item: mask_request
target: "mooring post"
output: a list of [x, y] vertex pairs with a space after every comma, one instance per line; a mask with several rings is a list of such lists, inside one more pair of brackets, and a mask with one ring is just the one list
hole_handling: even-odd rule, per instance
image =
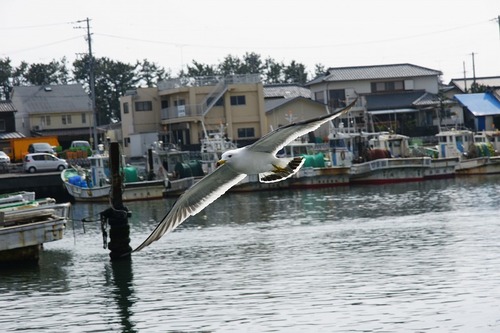
[[127, 208], [123, 205], [122, 194], [122, 177], [120, 171], [120, 157], [119, 146], [117, 142], [111, 142], [109, 151], [110, 157], [111, 185], [110, 199], [111, 207], [101, 213], [101, 220], [106, 219], [109, 226], [109, 236], [110, 240], [107, 246], [110, 251], [111, 260], [117, 259], [130, 258], [130, 254], [132, 250], [130, 246], [130, 227], [128, 223], [128, 217], [131, 215]]

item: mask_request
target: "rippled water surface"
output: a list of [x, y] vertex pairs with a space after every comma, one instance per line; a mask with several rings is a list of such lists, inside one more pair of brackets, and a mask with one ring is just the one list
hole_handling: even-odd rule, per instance
[[[110, 262], [107, 250], [103, 249], [100, 222], [81, 222], [82, 218], [98, 215], [107, 205], [74, 204], [73, 222], [69, 223], [64, 240], [46, 244], [38, 267], [2, 270], [0, 277], [0, 331], [11, 332], [357, 332], [500, 332], [500, 177], [485, 177], [366, 187], [347, 187], [319, 190], [268, 192], [226, 195], [172, 233], [132, 257], [131, 261]], [[156, 225], [173, 201], [169, 200], [129, 203], [132, 247], [137, 246]]]

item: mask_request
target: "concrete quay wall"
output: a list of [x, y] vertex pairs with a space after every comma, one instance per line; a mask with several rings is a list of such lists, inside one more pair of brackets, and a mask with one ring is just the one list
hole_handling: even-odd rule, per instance
[[46, 173], [36, 173], [32, 174], [24, 173], [6, 173], [0, 174], [0, 194], [2, 194], [19, 191], [32, 191], [36, 193], [36, 198], [51, 197], [55, 199], [59, 202], [64, 202], [71, 201], [72, 197], [69, 195], [64, 187], [63, 182], [60, 176], [60, 172], [48, 172]]

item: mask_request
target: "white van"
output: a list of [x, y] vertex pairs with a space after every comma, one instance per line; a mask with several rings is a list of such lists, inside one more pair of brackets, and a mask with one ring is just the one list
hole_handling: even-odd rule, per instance
[[50, 144], [41, 142], [42, 143], [33, 143], [29, 145], [28, 149], [28, 153], [32, 154], [33, 153], [45, 153], [54, 154], [55, 156], [55, 152], [53, 148]]

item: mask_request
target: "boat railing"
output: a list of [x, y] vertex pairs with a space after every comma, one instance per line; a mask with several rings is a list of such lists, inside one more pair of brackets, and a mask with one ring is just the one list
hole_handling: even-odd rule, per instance
[[407, 168], [418, 167], [431, 167], [431, 157], [418, 157], [416, 158], [387, 158], [379, 159], [364, 163], [359, 164], [355, 164], [351, 167], [353, 172], [358, 173], [362, 173], [379, 170], [380, 169], [399, 168], [403, 167]]

